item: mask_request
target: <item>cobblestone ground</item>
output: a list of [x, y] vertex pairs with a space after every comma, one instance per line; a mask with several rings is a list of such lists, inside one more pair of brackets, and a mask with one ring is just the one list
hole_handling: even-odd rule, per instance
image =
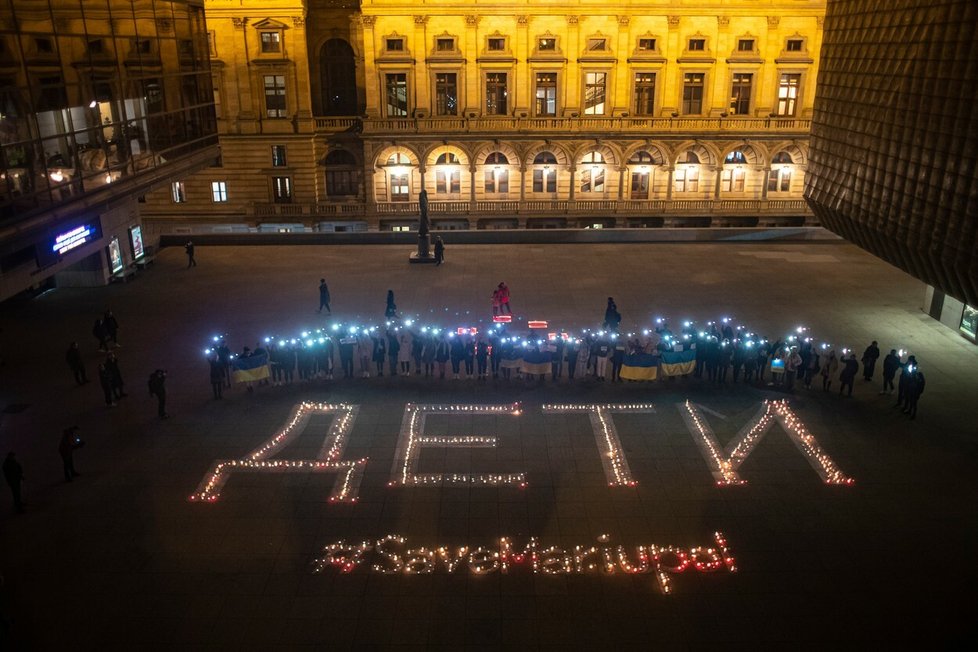
[[[25, 468], [27, 513], [15, 515], [4, 492], [0, 520], [2, 611], [9, 649], [286, 649], [306, 646], [322, 649], [605, 649], [789, 643], [946, 643], [975, 639], [976, 528], [975, 372], [978, 349], [920, 313], [921, 284], [848, 244], [649, 245], [451, 246], [443, 268], [407, 266], [407, 251], [394, 247], [198, 247], [198, 267], [187, 271], [181, 250], [166, 250], [131, 283], [99, 289], [63, 289], [2, 308], [0, 454], [15, 449]], [[628, 330], [648, 325], [656, 315], [705, 321], [727, 314], [772, 337], [803, 323], [818, 337], [861, 351], [871, 340], [915, 352], [928, 380], [917, 421], [908, 421], [874, 383], [857, 382], [852, 400], [800, 387], [791, 396], [733, 383], [718, 388], [693, 379], [651, 383], [435, 381], [400, 376], [228, 390], [225, 401], [212, 401], [202, 348], [214, 332], [226, 332], [237, 350], [263, 336], [321, 326], [316, 285], [327, 277], [337, 320], [380, 320], [387, 289], [394, 289], [400, 310], [428, 323], [476, 325], [486, 319], [492, 287], [506, 280], [518, 316], [576, 329], [601, 322], [606, 297], [615, 296]], [[320, 472], [232, 472], [215, 502], [189, 502], [217, 459], [242, 459], [276, 434], [302, 400], [353, 406], [338, 467]], [[806, 458], [812, 443], [774, 424], [735, 471], [743, 486], [718, 486], [686, 400], [722, 448], [743, 433], [765, 399], [784, 399], [821, 451]], [[92, 379], [99, 359], [90, 327], [107, 306], [122, 324], [118, 353], [130, 396], [106, 410], [96, 382], [76, 388], [62, 357], [68, 341], [79, 340]], [[306, 428], [264, 461], [315, 459], [336, 415], [313, 415]], [[405, 405], [505, 406], [515, 402], [519, 411], [430, 413], [409, 453], [402, 438], [413, 423]], [[517, 481], [499, 486], [403, 486], [408, 475], [513, 475]], [[76, 423], [87, 444], [74, 458], [82, 477], [65, 484], [56, 450], [61, 430]], [[156, 366], [169, 369], [169, 420], [158, 421], [145, 379]], [[505, 574], [497, 565], [501, 537], [509, 537], [516, 552], [538, 537], [538, 570], [566, 570], [564, 574], [532, 573], [530, 560], [509, 559]], [[352, 565], [313, 572], [325, 546], [343, 541], [332, 553]], [[690, 549], [713, 547], [718, 530], [725, 536], [731, 558]], [[826, 469], [856, 480], [853, 485], [823, 483]], [[631, 411], [583, 411], [586, 405], [628, 405]]]

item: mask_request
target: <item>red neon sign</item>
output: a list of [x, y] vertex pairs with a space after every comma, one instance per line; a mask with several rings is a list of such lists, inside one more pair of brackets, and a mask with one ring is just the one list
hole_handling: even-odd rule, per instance
[[512, 316], [507, 314], [508, 315], [497, 315], [493, 316], [493, 323], [511, 323], [512, 319]]
[[532, 320], [528, 322], [528, 327], [531, 329], [544, 329], [548, 328], [548, 322], [543, 320]]

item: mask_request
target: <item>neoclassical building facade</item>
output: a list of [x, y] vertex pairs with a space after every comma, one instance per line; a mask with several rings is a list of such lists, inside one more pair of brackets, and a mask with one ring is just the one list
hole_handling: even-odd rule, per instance
[[810, 224], [814, 220], [802, 197], [825, 0], [740, 0], [693, 4], [653, 0], [607, 3], [588, 0], [486, 2], [382, 0], [263, 0], [242, 5], [235, 0], [207, 0], [206, 7], [223, 163], [145, 199], [161, 233], [207, 230], [407, 230], [417, 217], [419, 192], [426, 189], [435, 229], [551, 227], [770, 226]]

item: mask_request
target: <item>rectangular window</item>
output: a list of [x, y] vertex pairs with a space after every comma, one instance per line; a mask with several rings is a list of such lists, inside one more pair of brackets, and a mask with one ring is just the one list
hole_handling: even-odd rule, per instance
[[485, 171], [485, 192], [490, 194], [493, 193], [508, 193], [508, 170], [492, 168]]
[[286, 117], [286, 100], [285, 75], [264, 75], [264, 88], [266, 111], [266, 116], [272, 118], [279, 118]]
[[733, 75], [732, 86], [730, 112], [735, 115], [749, 115], [751, 104], [752, 80], [753, 75], [749, 73], [736, 73]]
[[436, 51], [441, 52], [451, 52], [455, 50], [454, 43], [454, 39], [450, 38], [436, 38]]
[[281, 36], [280, 32], [274, 31], [260, 32], [261, 50], [262, 53], [277, 53], [281, 51]]
[[739, 52], [753, 52], [754, 48], [754, 39], [739, 39], [737, 48]]
[[223, 181], [215, 181], [211, 183], [212, 191], [212, 201], [216, 203], [223, 203], [228, 201], [227, 184]]
[[286, 149], [286, 145], [271, 145], [272, 163], [272, 167], [285, 167], [287, 164]]
[[405, 202], [409, 200], [409, 177], [408, 173], [393, 173], [390, 175], [391, 189], [391, 202]]
[[404, 50], [404, 40], [399, 38], [390, 38], [386, 40], [386, 50], [394, 52], [400, 52]]
[[507, 73], [487, 73], [485, 85], [486, 87], [486, 115], [506, 115], [508, 111]]
[[589, 72], [585, 74], [585, 84], [584, 113], [587, 115], [603, 115], [605, 112], [606, 96], [606, 87], [607, 73], [601, 72]]
[[581, 180], [581, 193], [587, 193], [595, 192], [596, 193], [603, 192], [605, 187], [605, 172], [603, 168], [597, 167], [597, 169], [592, 168], [583, 170]]
[[698, 115], [702, 113], [705, 74], [701, 73], [684, 73], [683, 97], [682, 112], [685, 115]]
[[458, 100], [457, 77], [457, 73], [437, 73], [435, 77], [435, 114], [441, 116], [453, 116], [458, 114]]
[[642, 199], [640, 200], [648, 199], [649, 193], [649, 181], [650, 175], [646, 172], [634, 172], [631, 176], [630, 199]]
[[587, 42], [587, 51], [603, 51], [607, 49], [607, 42], [605, 38], [589, 38]]
[[436, 170], [436, 194], [460, 194], [460, 171], [456, 168], [452, 168], [442, 169], [440, 168]]
[[745, 186], [745, 170], [738, 168], [732, 169], [723, 169], [721, 177], [721, 188], [723, 192], [736, 192], [740, 193], [744, 192]]
[[387, 117], [405, 117], [408, 115], [407, 84], [407, 77], [406, 73], [390, 73], [385, 75], [386, 101], [387, 108], [386, 113]]
[[655, 73], [636, 73], [635, 78], [635, 99], [636, 97], [635, 112], [637, 116], [654, 116], [655, 82], [656, 77]]
[[504, 51], [506, 48], [506, 43], [505, 38], [491, 37], [493, 38], [488, 38], [487, 45], [487, 51]]
[[641, 51], [654, 51], [656, 48], [656, 39], [652, 38], [640, 38], [638, 41], [638, 49]]
[[38, 53], [53, 53], [53, 41], [49, 38], [35, 38], [34, 41], [36, 49]]
[[534, 169], [533, 174], [533, 193], [540, 193], [545, 192], [550, 193], [556, 193], [556, 171], [548, 169]]
[[102, 39], [92, 39], [87, 42], [87, 51], [91, 54], [95, 55], [99, 55], [104, 53], [104, 43]]
[[803, 51], [803, 39], [788, 39], [786, 43], [786, 51], [791, 52], [799, 52]]
[[171, 184], [171, 194], [173, 203], [182, 203], [186, 202], [185, 185], [183, 181], [176, 181]]
[[546, 117], [556, 116], [557, 73], [536, 73], [536, 115]]
[[355, 172], [350, 170], [328, 170], [326, 174], [326, 187], [328, 196], [349, 196], [357, 194], [357, 177]]
[[556, 38], [539, 38], [538, 41], [538, 51], [556, 51]]
[[698, 174], [699, 170], [697, 168], [683, 169], [679, 168], [674, 171], [674, 191], [679, 193], [686, 192], [698, 192]]
[[688, 51], [705, 51], [705, 39], [698, 38], [694, 38], [689, 40], [688, 45]]
[[782, 73], [780, 77], [778, 89], [778, 96], [777, 115], [789, 117], [794, 116], [796, 111], [796, 105], [800, 83], [801, 74], [797, 73]]
[[791, 169], [781, 169], [779, 170], [771, 170], [769, 174], [768, 185], [768, 192], [787, 192], [790, 190], [791, 174]]
[[290, 177], [272, 177], [273, 202], [278, 203], [290, 203], [292, 200], [292, 186]]

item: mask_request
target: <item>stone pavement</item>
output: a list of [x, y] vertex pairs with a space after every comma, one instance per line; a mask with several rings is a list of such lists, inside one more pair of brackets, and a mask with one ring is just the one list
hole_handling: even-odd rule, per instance
[[[0, 308], [2, 335], [0, 453], [15, 449], [25, 468], [27, 514], [12, 515], [6, 489], [0, 503], [0, 602], [9, 649], [454, 649], [610, 649], [625, 646], [702, 648], [725, 644], [961, 642], [975, 639], [976, 455], [973, 399], [978, 349], [920, 313], [921, 284], [848, 244], [707, 244], [451, 246], [443, 268], [407, 266], [407, 251], [397, 247], [198, 247], [198, 268], [186, 270], [182, 250], [167, 249], [133, 283], [96, 289], [64, 289]], [[826, 340], [861, 351], [871, 339], [916, 353], [928, 380], [916, 422], [905, 420], [874, 384], [857, 381], [854, 399], [797, 388], [788, 405], [852, 485], [827, 485], [797, 443], [775, 424], [737, 470], [745, 485], [719, 487], [682, 411], [689, 398], [722, 445], [736, 438], [764, 400], [786, 396], [738, 384], [716, 389], [694, 379], [650, 384], [482, 382], [389, 377], [229, 391], [224, 402], [212, 401], [201, 350], [212, 333], [225, 332], [236, 350], [266, 335], [319, 326], [317, 285], [321, 275], [329, 280], [336, 319], [380, 319], [387, 289], [393, 289], [402, 312], [445, 325], [485, 321], [490, 291], [502, 279], [511, 286], [516, 314], [573, 329], [600, 322], [607, 296], [616, 297], [627, 330], [647, 324], [657, 315], [706, 321], [727, 314], [772, 337], [802, 324]], [[340, 460], [366, 459], [355, 502], [330, 502], [339, 473], [234, 473], [211, 504], [188, 501], [216, 459], [241, 458], [274, 436], [301, 401], [359, 405]], [[427, 487], [388, 485], [406, 463], [399, 441], [407, 404], [504, 405], [519, 401], [519, 413], [428, 415], [417, 474], [525, 474], [526, 486]], [[91, 379], [98, 361], [90, 326], [107, 305], [121, 322], [119, 357], [130, 395], [116, 409], [105, 409], [96, 383], [76, 388], [62, 357], [71, 338], [81, 342]], [[715, 547], [715, 531], [724, 533], [737, 572], [720, 555], [694, 554], [693, 561], [719, 566], [714, 572], [676, 571], [684, 562], [676, 552], [660, 552], [662, 573], [624, 574], [616, 546], [641, 570], [638, 546]], [[560, 547], [571, 553], [567, 575], [536, 574], [512, 558], [504, 575], [478, 547], [497, 551], [504, 535], [517, 551], [538, 536], [540, 569], [561, 568]], [[331, 417], [323, 414], [268, 460], [313, 459], [319, 454]], [[66, 485], [55, 449], [62, 428], [76, 423], [88, 444], [75, 455], [82, 477]], [[372, 545], [348, 574], [335, 565], [313, 573], [324, 546], [342, 541]], [[168, 368], [170, 420], [158, 421], [144, 382], [154, 367]], [[641, 412], [609, 414], [620, 449], [607, 427], [609, 413], [544, 412], [546, 405], [652, 404]], [[496, 436], [496, 447], [444, 447], [449, 437]], [[409, 548], [415, 550], [409, 572], [388, 573]], [[609, 451], [628, 464], [611, 468], [602, 459]], [[601, 571], [608, 549], [615, 573]], [[356, 559], [349, 546], [333, 554]]]

